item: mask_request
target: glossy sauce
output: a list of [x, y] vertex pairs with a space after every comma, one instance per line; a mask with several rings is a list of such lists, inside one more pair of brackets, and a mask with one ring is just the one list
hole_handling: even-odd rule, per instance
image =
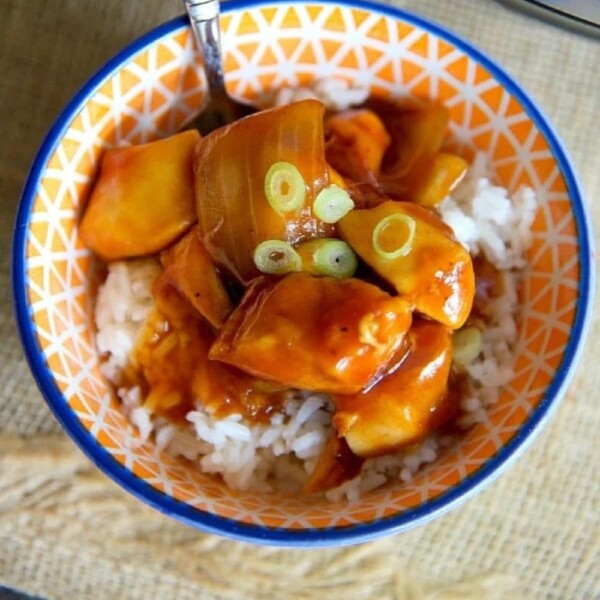
[[[352, 211], [338, 222], [338, 229], [341, 235], [364, 261], [393, 286], [397, 292], [413, 304], [417, 311], [454, 329], [460, 328], [465, 322], [471, 310], [475, 284], [471, 257], [461, 244], [457, 242], [451, 229], [430, 209], [406, 202], [388, 201], [374, 208]], [[383, 257], [377, 253], [373, 245], [373, 231], [382, 220], [397, 215], [403, 216], [415, 222], [415, 232], [411, 250], [405, 255], [391, 259]], [[406, 227], [401, 225], [401, 233], [405, 234]]]
[[254, 421], [265, 421], [272, 411], [281, 406], [286, 393], [282, 388], [269, 384], [227, 365], [209, 360], [208, 353], [215, 336], [202, 318], [164, 277], [160, 276], [154, 286], [155, 307], [145, 323], [136, 343], [130, 365], [125, 374], [125, 386], [139, 385], [146, 399], [144, 406], [153, 414], [163, 416], [173, 421], [183, 422], [187, 413], [199, 402], [216, 417], [224, 417], [230, 414], [241, 414]]
[[453, 414], [456, 404], [454, 397], [448, 393], [448, 380], [451, 364], [451, 332], [441, 324], [423, 319], [416, 319], [408, 335], [410, 349], [396, 369], [367, 391], [353, 395], [336, 395], [333, 400], [337, 410], [332, 421], [339, 435], [345, 437], [351, 450], [357, 455], [365, 458], [388, 453], [418, 441], [449, 418]]
[[99, 173], [79, 228], [80, 233], [87, 246], [106, 261], [151, 254], [161, 250], [190, 228], [196, 220], [192, 166], [194, 148], [200, 137], [197, 131], [189, 130], [162, 140], [141, 145], [110, 149], [103, 155]]
[[412, 306], [400, 297], [393, 297], [371, 284], [355, 279], [342, 280], [314, 277], [305, 273], [294, 273], [282, 278], [257, 280], [250, 288], [219, 334], [210, 352], [210, 357], [230, 364], [262, 378], [287, 386], [320, 392], [339, 393], [352, 393], [363, 389], [384, 372], [399, 349], [412, 320]]

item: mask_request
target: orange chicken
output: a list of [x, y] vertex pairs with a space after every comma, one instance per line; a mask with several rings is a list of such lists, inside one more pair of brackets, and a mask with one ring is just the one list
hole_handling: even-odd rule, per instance
[[339, 173], [356, 181], [366, 180], [371, 176], [378, 176], [382, 160], [385, 152], [390, 143], [390, 137], [378, 116], [370, 110], [361, 109], [359, 110], [348, 110], [334, 115], [326, 119], [325, 126], [327, 136], [326, 151], [327, 160]]
[[327, 442], [317, 461], [314, 470], [304, 487], [304, 493], [311, 494], [326, 491], [334, 488], [354, 478], [360, 474], [364, 460], [351, 451], [345, 439], [338, 437], [333, 433]]
[[[338, 222], [338, 230], [343, 238], [365, 262], [394, 287], [417, 311], [453, 329], [458, 329], [464, 324], [471, 310], [475, 289], [473, 266], [469, 253], [454, 237], [452, 230], [446, 225], [430, 210], [411, 203], [388, 201], [374, 208], [352, 211]], [[402, 254], [401, 248], [407, 250]]]
[[241, 302], [221, 330], [210, 352], [210, 358], [226, 362], [256, 376], [288, 386], [323, 392], [354, 393], [364, 388], [384, 373], [402, 345], [412, 319], [410, 304], [400, 298], [394, 298], [375, 286], [356, 279], [339, 280], [331, 278], [319, 278], [303, 273], [294, 273], [276, 281], [258, 280], [249, 288]]
[[141, 145], [108, 150], [102, 158], [99, 175], [80, 225], [80, 233], [86, 244], [103, 259], [112, 260], [152, 254], [163, 249], [191, 227], [196, 220], [193, 179], [193, 153], [200, 136], [196, 130], [183, 132], [165, 139]]
[[151, 412], [176, 420], [183, 420], [187, 412], [194, 409], [196, 403], [200, 403], [213, 415], [224, 417], [232, 413], [240, 413], [249, 418], [262, 419], [283, 402], [284, 392], [281, 387], [274, 386], [225, 364], [209, 360], [208, 354], [215, 337], [205, 322], [169, 282], [163, 272], [154, 285], [155, 306], [145, 322], [132, 354], [131, 363], [124, 374], [128, 385], [141, 385], [146, 397], [144, 406]]
[[353, 453], [361, 457], [371, 457], [391, 452], [419, 440], [454, 414], [454, 401], [447, 394], [447, 386], [451, 363], [451, 333], [443, 325], [421, 319], [416, 319], [408, 335], [409, 349], [404, 359], [395, 370], [366, 391], [355, 395], [336, 395], [334, 399], [336, 410], [333, 420], [334, 425], [340, 436], [344, 437]]
[[195, 227], [175, 244], [161, 254], [161, 261], [165, 269], [164, 275], [205, 319], [216, 329], [222, 326], [233, 307], [231, 300], [210, 257], [203, 244], [197, 227]]
[[425, 156], [417, 160], [409, 172], [402, 176], [383, 176], [381, 185], [385, 193], [393, 199], [410, 201], [425, 207], [434, 207], [447, 197], [467, 173], [468, 164], [465, 160], [455, 154], [444, 152], [440, 152], [429, 156]]
[[366, 103], [367, 107], [376, 112], [383, 123], [391, 139], [390, 143], [382, 163], [382, 174], [387, 175], [401, 176], [407, 174], [422, 157], [431, 156], [440, 151], [448, 130], [449, 118], [449, 110], [443, 106], [436, 104], [420, 105], [412, 104], [402, 104], [387, 100], [373, 98]]

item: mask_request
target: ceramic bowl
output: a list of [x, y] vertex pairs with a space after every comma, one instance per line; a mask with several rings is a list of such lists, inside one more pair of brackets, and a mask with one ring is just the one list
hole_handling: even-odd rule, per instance
[[27, 180], [17, 218], [14, 243], [14, 296], [23, 346], [40, 389], [63, 427], [95, 464], [128, 491], [159, 510], [200, 529], [241, 540], [277, 545], [316, 546], [354, 543], [406, 530], [450, 509], [492, 481], [526, 448], [554, 409], [572, 377], [589, 319], [593, 281], [590, 223], [572, 166], [552, 126], [530, 97], [502, 68], [462, 38], [427, 20], [402, 11], [363, 2], [297, 2], [227, 1], [221, 21], [228, 89], [236, 95], [250, 99], [283, 85], [296, 85], [336, 76], [379, 93], [430, 98], [443, 102], [450, 108], [452, 132], [463, 152], [485, 151], [498, 180], [511, 191], [523, 183], [535, 188], [539, 204], [522, 292], [514, 377], [485, 419], [407, 484], [396, 483], [369, 493], [357, 502], [334, 502], [229, 491], [223, 484], [158, 451], [152, 442], [140, 443], [100, 373], [91, 320], [93, 303], [92, 258], [78, 235], [77, 224], [103, 150], [120, 142], [140, 143], [178, 131], [201, 104], [203, 83], [198, 74], [201, 63], [184, 17], [162, 25], [127, 47], [91, 78], [60, 115], [39, 151]]

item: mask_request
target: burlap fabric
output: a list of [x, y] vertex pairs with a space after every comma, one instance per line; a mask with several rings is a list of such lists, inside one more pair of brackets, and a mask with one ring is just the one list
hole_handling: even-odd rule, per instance
[[[12, 226], [19, 193], [34, 153], [57, 113], [79, 86], [117, 50], [143, 32], [181, 11], [177, 0], [0, 0], [0, 339], [0, 582], [47, 598], [233, 598], [349, 598], [442, 599], [529, 598], [587, 599], [600, 598], [600, 485], [598, 437], [600, 422], [597, 357], [600, 353], [600, 323], [595, 317], [585, 354], [570, 389], [552, 421], [524, 457], [488, 489], [455, 511], [409, 533], [347, 549], [323, 550], [287, 550], [259, 548], [198, 533], [138, 503], [95, 470], [63, 434], [41, 398], [22, 356], [11, 310], [9, 267]], [[594, 218], [600, 218], [600, 43], [524, 17], [490, 0], [396, 0], [397, 4], [433, 17], [488, 51], [525, 85], [551, 118], [563, 138], [578, 171]]]

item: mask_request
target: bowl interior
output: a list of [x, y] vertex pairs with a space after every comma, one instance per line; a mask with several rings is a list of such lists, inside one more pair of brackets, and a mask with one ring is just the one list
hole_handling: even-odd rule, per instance
[[[513, 192], [521, 183], [533, 187], [540, 203], [524, 281], [514, 379], [485, 419], [408, 484], [398, 483], [370, 493], [358, 502], [329, 503], [320, 500], [232, 492], [215, 479], [201, 475], [187, 465], [158, 452], [152, 443], [141, 443], [121, 413], [100, 373], [92, 334], [93, 287], [90, 283], [93, 261], [78, 236], [76, 223], [92, 184], [101, 151], [118, 143], [141, 143], [176, 131], [193, 115], [202, 98], [202, 78], [198, 76], [200, 61], [183, 20], [168, 24], [121, 55], [76, 100], [54, 131], [60, 135], [46, 146], [38, 161], [39, 181], [32, 192], [24, 249], [24, 273], [34, 370], [54, 410], [96, 462], [127, 487], [167, 511], [217, 529], [232, 528], [232, 523], [305, 532], [345, 526], [356, 532], [363, 526], [403, 528], [419, 513], [423, 516], [474, 488], [503, 463], [539, 423], [564, 382], [575, 351], [572, 327], [580, 333], [583, 297], [590, 284], [583, 280], [581, 236], [585, 234], [584, 216], [568, 164], [557, 153], [554, 136], [515, 85], [491, 63], [447, 33], [407, 15], [361, 5], [277, 3], [229, 10], [221, 19], [228, 87], [236, 94], [250, 99], [283, 85], [296, 85], [334, 76], [371, 88], [374, 93], [417, 96], [441, 100], [450, 108], [452, 131], [463, 154], [470, 156], [476, 149], [486, 153], [499, 182]], [[209, 522], [202, 511], [227, 519]]]

